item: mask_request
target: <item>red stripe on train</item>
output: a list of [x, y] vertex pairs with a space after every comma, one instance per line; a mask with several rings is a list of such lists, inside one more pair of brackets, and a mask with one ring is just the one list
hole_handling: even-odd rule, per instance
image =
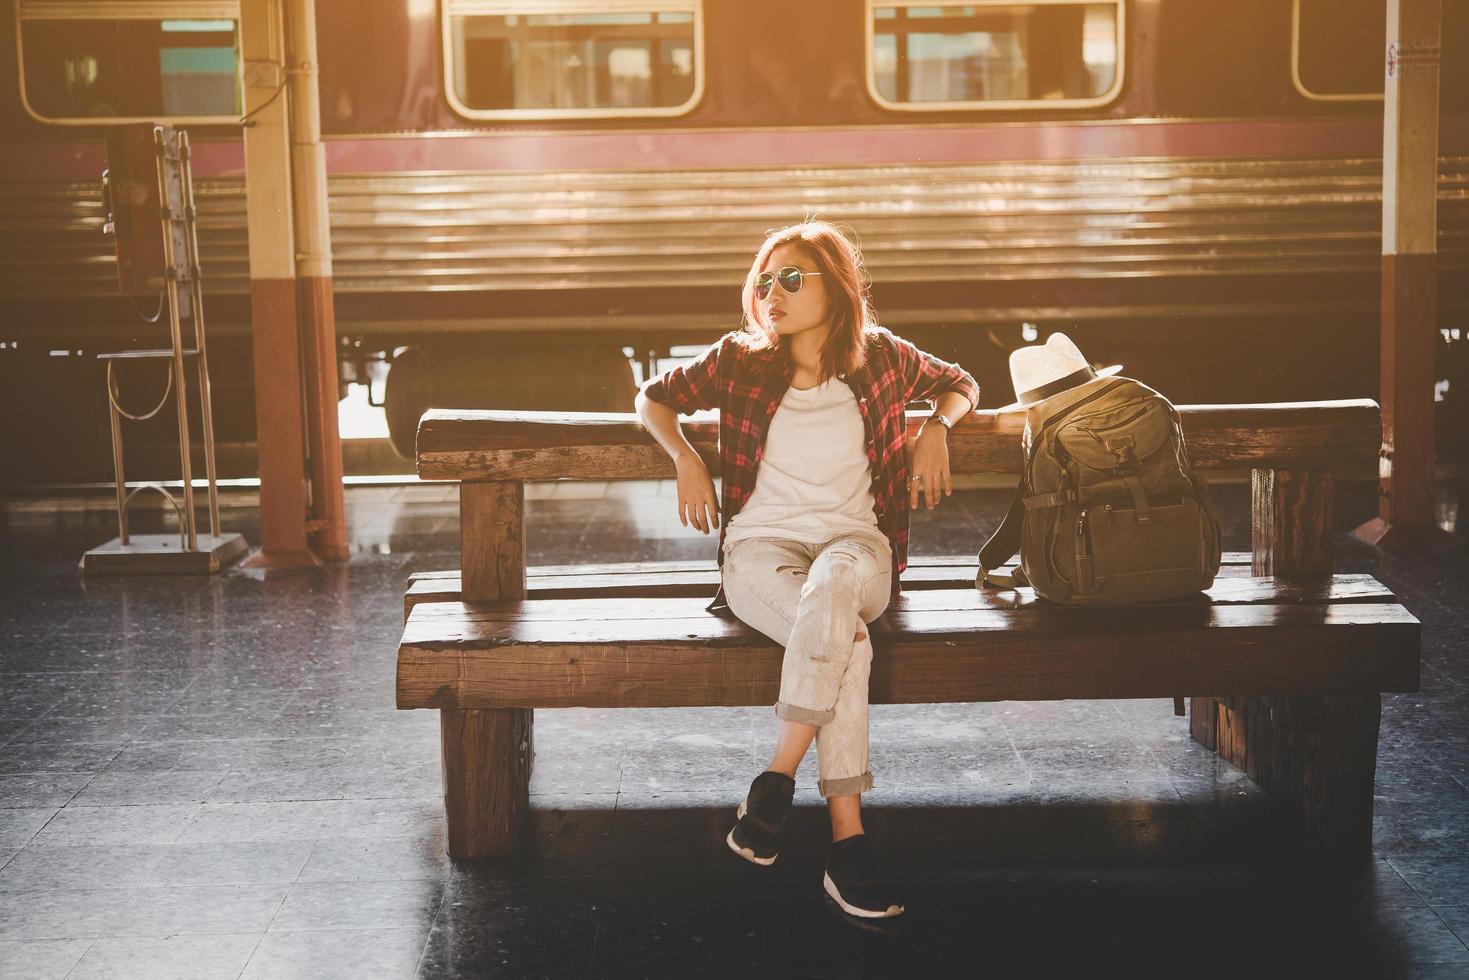
[[[808, 165], [875, 165], [1164, 157], [1375, 157], [1381, 154], [1382, 124], [1375, 119], [1304, 121], [1061, 123], [1050, 125], [951, 127], [900, 127], [790, 131], [751, 131], [447, 134], [395, 137], [336, 137], [325, 140], [327, 167], [332, 174], [397, 173], [428, 171], [558, 171], [597, 169], [786, 167]], [[0, 178], [26, 180], [86, 180], [96, 178], [104, 167], [102, 145], [90, 144], [11, 146], [0, 148]], [[197, 176], [239, 176], [244, 167], [242, 144], [201, 140], [194, 144], [194, 169]], [[1447, 155], [1469, 153], [1469, 116], [1445, 117], [1441, 123], [1440, 152]]]

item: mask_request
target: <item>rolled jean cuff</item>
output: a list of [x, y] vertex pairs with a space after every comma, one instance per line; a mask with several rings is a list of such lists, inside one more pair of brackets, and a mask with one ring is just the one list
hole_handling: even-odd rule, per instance
[[832, 721], [835, 716], [835, 708], [823, 711], [799, 706], [780, 701], [775, 706], [775, 714], [783, 720], [820, 727], [825, 725]]
[[818, 779], [818, 789], [821, 796], [826, 797], [857, 795], [871, 789], [873, 785], [872, 773], [868, 772], [862, 775], [828, 780]]

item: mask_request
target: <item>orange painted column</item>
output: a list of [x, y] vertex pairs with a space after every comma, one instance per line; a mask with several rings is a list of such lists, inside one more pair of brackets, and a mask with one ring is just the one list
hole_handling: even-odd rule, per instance
[[240, 5], [246, 117], [244, 138], [258, 464], [260, 478], [261, 550], [246, 561], [248, 566], [287, 567], [316, 564], [306, 530], [308, 502], [305, 474], [306, 446], [300, 351], [300, 330], [295, 262], [296, 244], [291, 193], [285, 61], [285, 25], [279, 0], [242, 0]]
[[294, 221], [297, 241], [296, 266], [302, 347], [313, 551], [325, 561], [338, 562], [348, 560], [343, 485], [343, 467], [338, 418], [338, 382], [327, 183], [324, 148], [320, 136], [315, 0], [287, 0], [287, 54], [291, 78], [289, 110]]
[[1381, 292], [1381, 402], [1383, 413], [1383, 444], [1380, 455], [1380, 515], [1355, 530], [1356, 538], [1387, 549], [1426, 542], [1435, 536], [1434, 485], [1434, 417], [1435, 353], [1437, 345], [1436, 279], [1439, 83], [1441, 0], [1388, 0], [1386, 30], [1383, 193], [1383, 250]]
[[246, 95], [245, 154], [258, 450], [261, 485], [262, 548], [246, 563], [253, 566], [286, 567], [347, 560], [340, 439], [337, 422], [337, 365], [324, 154], [320, 143], [314, 3], [310, 0], [241, 0], [241, 39]]

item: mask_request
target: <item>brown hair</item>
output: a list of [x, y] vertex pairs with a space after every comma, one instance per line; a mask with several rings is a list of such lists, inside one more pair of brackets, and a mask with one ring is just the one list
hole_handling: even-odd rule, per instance
[[742, 298], [746, 327], [754, 336], [752, 347], [778, 347], [782, 339], [760, 317], [754, 294], [756, 279], [772, 252], [782, 245], [795, 243], [815, 264], [827, 291], [830, 330], [821, 352], [821, 380], [852, 372], [865, 362], [866, 328], [875, 322], [869, 291], [870, 284], [859, 248], [850, 235], [835, 225], [824, 220], [808, 220], [769, 233], [758, 250], [744, 283]]

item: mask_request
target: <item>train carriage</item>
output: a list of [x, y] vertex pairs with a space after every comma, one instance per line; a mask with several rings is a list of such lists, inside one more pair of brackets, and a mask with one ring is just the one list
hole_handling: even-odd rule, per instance
[[[849, 224], [864, 244], [882, 322], [973, 368], [991, 405], [1008, 400], [1007, 351], [1060, 327], [1184, 401], [1374, 394], [1376, 387], [1384, 36], [1383, 0], [981, 0], [977, 2], [697, 0], [317, 0], [322, 124], [328, 169], [337, 319], [344, 384], [387, 362], [386, 407], [394, 445], [411, 454], [413, 423], [428, 404], [621, 410], [630, 407], [635, 366], [737, 326], [741, 273], [765, 230], [812, 213]], [[106, 478], [109, 458], [96, 351], [138, 345], [151, 328], [117, 289], [98, 185], [106, 126], [121, 119], [173, 119], [192, 132], [220, 440], [254, 439], [236, 2], [224, 0], [11, 0], [0, 156], [0, 391], [6, 480]], [[1445, 405], [1461, 406], [1468, 386], [1459, 339], [1469, 320], [1469, 0], [1444, 0], [1439, 193], [1439, 301]], [[42, 436], [26, 420], [39, 406], [61, 422]]]

